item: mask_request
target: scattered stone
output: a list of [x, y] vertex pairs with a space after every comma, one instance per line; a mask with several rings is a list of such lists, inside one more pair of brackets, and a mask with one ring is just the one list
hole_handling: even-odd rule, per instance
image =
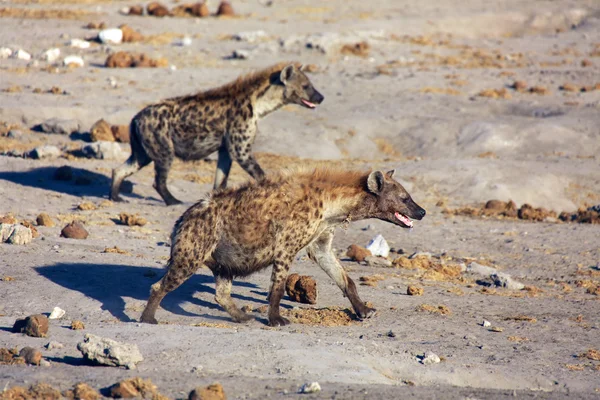
[[81, 128], [79, 121], [72, 119], [67, 119], [51, 118], [38, 125], [34, 127], [34, 130], [38, 130], [45, 133], [53, 134], [57, 134], [70, 135], [68, 134], [79, 132]]
[[510, 290], [522, 290], [525, 286], [525, 285], [512, 279], [510, 275], [505, 273], [498, 272], [489, 276], [493, 281], [496, 286], [506, 288]]
[[15, 333], [24, 333], [29, 336], [34, 337], [46, 337], [48, 330], [48, 318], [40, 313], [35, 315], [31, 315], [24, 319], [17, 319], [14, 324], [12, 331]]
[[147, 224], [147, 220], [145, 218], [141, 217], [137, 214], [129, 214], [124, 212], [119, 214], [119, 217], [120, 221], [123, 225], [134, 226], [143, 226]]
[[495, 326], [491, 326], [493, 327], [490, 327], [489, 331], [494, 332], [503, 332], [504, 329], [500, 327]]
[[441, 361], [440, 357], [432, 352], [427, 351], [429, 352], [425, 352], [421, 360], [421, 364], [428, 365], [440, 363]]
[[34, 365], [39, 365], [41, 360], [42, 360], [42, 355], [40, 351], [31, 347], [25, 347], [21, 349], [18, 356], [23, 358], [27, 364]]
[[138, 42], [144, 39], [144, 37], [141, 33], [137, 31], [125, 24], [122, 25], [118, 27], [122, 32], [122, 41], [126, 43], [137, 42]]
[[255, 31], [250, 31], [240, 32], [236, 34], [232, 35], [232, 39], [239, 41], [242, 41], [252, 43], [262, 40], [263, 40], [268, 37], [267, 36], [266, 32], [262, 30], [259, 30]]
[[148, 56], [144, 53], [131, 53], [123, 51], [119, 51], [108, 56], [105, 62], [105, 67], [110, 68], [119, 68], [142, 67], [148, 67], [152, 68], [167, 67], [169, 62], [165, 58], [153, 59]]
[[499, 89], [487, 89], [480, 91], [476, 96], [483, 97], [497, 99], [501, 98], [502, 99], [509, 99], [512, 97], [511, 95], [506, 88], [503, 88]]
[[74, 38], [76, 39], [71, 39], [68, 46], [80, 49], [85, 49], [89, 48], [91, 44], [88, 41], [80, 39]]
[[534, 86], [529, 88], [529, 92], [533, 94], [544, 95], [548, 95], [551, 93], [550, 90], [545, 87], [541, 86]]
[[81, 149], [81, 153], [88, 158], [91, 158], [109, 160], [122, 158], [124, 153], [121, 147], [118, 143], [114, 142], [101, 141], [84, 145]]
[[179, 46], [186, 47], [191, 46], [193, 42], [191, 37], [187, 36], [185, 36], [180, 40], [175, 43], [175, 44]]
[[364, 276], [359, 277], [362, 286], [363, 285], [377, 287], [379, 281], [385, 280], [385, 276], [377, 274], [376, 275]]
[[159, 393], [156, 387], [149, 378], [145, 380], [139, 377], [134, 377], [136, 378], [127, 379], [112, 385], [108, 390], [110, 394], [110, 397], [117, 398], [138, 398], [158, 400], [166, 400], [167, 398]]
[[251, 58], [251, 54], [250, 50], [242, 49], [237, 49], [233, 51], [231, 55], [231, 59], [233, 59], [246, 60]]
[[0, 59], [5, 59], [10, 58], [13, 52], [12, 49], [5, 47], [0, 47]]
[[356, 43], [343, 45], [340, 51], [342, 54], [349, 55], [359, 56], [364, 58], [368, 56], [370, 51], [370, 46], [367, 41], [362, 41]]
[[104, 29], [98, 33], [98, 39], [101, 43], [106, 44], [118, 44], [122, 43], [123, 39], [123, 31], [118, 28], [111, 28], [109, 29]]
[[90, 22], [84, 27], [87, 29], [105, 29], [106, 27], [106, 26], [105, 22]]
[[126, 15], [137, 15], [139, 16], [143, 15], [144, 10], [142, 5], [135, 5], [128, 8]]
[[167, 7], [158, 2], [151, 2], [146, 6], [147, 14], [149, 15], [157, 17], [162, 17], [170, 15], [170, 13]]
[[44, 146], [36, 147], [28, 153], [28, 156], [33, 159], [54, 159], [60, 157], [62, 153], [60, 149], [56, 146], [50, 145], [46, 145]]
[[491, 323], [489, 321], [485, 320], [483, 320], [482, 325], [484, 327], [491, 327]]
[[368, 266], [373, 267], [383, 267], [388, 268], [392, 266], [392, 262], [389, 260], [385, 258], [373, 256], [368, 256], [364, 258]]
[[85, 336], [83, 342], [78, 343], [77, 347], [86, 359], [99, 364], [113, 366], [125, 366], [129, 369], [134, 369], [136, 364], [144, 360], [136, 344], [120, 343], [111, 339], [99, 337], [88, 333]]
[[221, 2], [216, 13], [217, 16], [231, 16], [235, 15], [233, 8], [229, 2], [227, 1], [221, 1]]
[[31, 54], [21, 49], [19, 49], [17, 50], [12, 52], [11, 57], [12, 58], [14, 58], [28, 61], [32, 59]]
[[113, 125], [112, 124], [111, 129], [113, 136], [117, 142], [124, 143], [129, 143], [130, 141], [130, 132], [129, 125]]
[[365, 260], [366, 257], [372, 255], [371, 251], [365, 248], [355, 244], [351, 244], [348, 248], [346, 255], [352, 259], [352, 260], [360, 262]]
[[59, 307], [54, 307], [53, 311], [51, 312], [49, 317], [47, 317], [51, 320], [55, 319], [59, 319], [63, 317], [65, 314], [67, 312]]
[[78, 320], [74, 320], [71, 322], [70, 329], [73, 330], [81, 330], [85, 329], [85, 326], [83, 322]]
[[70, 181], [73, 177], [73, 172], [72, 167], [68, 166], [63, 166], [56, 169], [53, 175], [53, 179], [55, 180], [62, 181]]
[[385, 239], [382, 235], [379, 234], [373, 238], [369, 243], [366, 248], [370, 251], [373, 256], [388, 257], [390, 251], [390, 247]]
[[426, 312], [439, 314], [444, 315], [450, 315], [451, 311], [447, 306], [443, 305], [433, 306], [426, 304], [420, 304], [416, 309], [417, 311], [422, 312]]
[[319, 383], [317, 382], [313, 382], [311, 383], [307, 383], [303, 384], [299, 391], [299, 393], [304, 394], [316, 393], [321, 391], [321, 387]]
[[515, 81], [510, 87], [515, 90], [519, 92], [525, 92], [528, 86], [526, 82], [524, 81]]
[[7, 133], [7, 137], [9, 138], [18, 139], [22, 137], [23, 136], [23, 132], [17, 129], [12, 129]]
[[205, 387], [196, 388], [189, 393], [188, 400], [227, 400], [222, 385], [218, 383], [214, 383]]
[[85, 201], [81, 203], [77, 206], [78, 211], [79, 210], [87, 211], [90, 210], [96, 210], [97, 208], [97, 207], [94, 203], [87, 201]]
[[86, 64], [81, 56], [74, 55], [70, 55], [70, 56], [65, 57], [63, 61], [63, 65], [71, 68], [82, 67]]
[[294, 301], [306, 304], [316, 304], [317, 300], [317, 284], [313, 277], [309, 276], [301, 276], [295, 273], [288, 276], [286, 284], [286, 291], [289, 297]]
[[407, 289], [407, 294], [411, 296], [419, 296], [423, 295], [424, 291], [424, 289], [420, 287], [412, 286], [408, 286]]
[[559, 87], [559, 91], [560, 90], [568, 92], [577, 92], [581, 89], [580, 88], [570, 83], [566, 83]]
[[57, 60], [60, 56], [60, 49], [58, 48], [53, 48], [46, 50], [42, 55], [42, 59], [51, 63]]
[[64, 345], [61, 343], [54, 341], [50, 341], [45, 347], [47, 350], [60, 349], [64, 348]]
[[102, 396], [95, 390], [88, 385], [84, 383], [80, 382], [80, 383], [75, 384], [72, 390], [68, 390], [63, 393], [63, 396], [68, 399], [81, 400], [99, 400]]
[[90, 129], [90, 136], [92, 142], [105, 141], [112, 142], [116, 140], [112, 132], [111, 126], [102, 118], [94, 123]]
[[473, 273], [486, 276], [491, 276], [492, 274], [496, 274], [498, 271], [494, 268], [487, 266], [482, 265], [475, 262], [472, 262], [468, 264], [467, 268], [467, 272]]
[[6, 231], [9, 230], [8, 236], [5, 240], [6, 243], [19, 245], [23, 245], [27, 244], [31, 242], [33, 238], [33, 234], [31, 229], [27, 227], [20, 224], [14, 224], [8, 228], [5, 226], [9, 224], [0, 224], [0, 230], [2, 238], [6, 235]]
[[73, 221], [64, 227], [61, 232], [61, 237], [76, 239], [81, 239], [79, 240], [86, 239], [89, 235], [89, 234], [81, 222], [77, 221]]

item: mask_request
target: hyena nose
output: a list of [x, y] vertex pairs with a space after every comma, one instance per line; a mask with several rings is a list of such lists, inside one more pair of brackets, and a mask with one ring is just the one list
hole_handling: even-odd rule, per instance
[[426, 214], [426, 210], [422, 208], [418, 211], [418, 213], [420, 217], [419, 219], [422, 219]]
[[324, 101], [324, 97], [322, 94], [315, 90], [315, 91], [312, 97], [311, 102], [318, 104], [322, 103], [323, 99]]

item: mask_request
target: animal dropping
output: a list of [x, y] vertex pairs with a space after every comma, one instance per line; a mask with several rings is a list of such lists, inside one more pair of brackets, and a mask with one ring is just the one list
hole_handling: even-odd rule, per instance
[[216, 280], [215, 300], [239, 323], [253, 318], [240, 310], [231, 298], [232, 278], [247, 276], [273, 265], [269, 294], [268, 325], [281, 326], [289, 324], [288, 320], [280, 315], [279, 307], [285, 288], [289, 269], [296, 255], [301, 249], [306, 248], [308, 257], [319, 265], [335, 282], [349, 300], [358, 318], [363, 319], [374, 315], [376, 311], [360, 299], [355, 284], [339, 263], [332, 249], [332, 244], [335, 228], [349, 221], [376, 218], [404, 228], [410, 227], [405, 221], [412, 219], [421, 220], [427, 212], [415, 203], [400, 183], [393, 179], [394, 170], [387, 172], [375, 171], [368, 173], [317, 168], [269, 175], [256, 182], [250, 182], [237, 188], [216, 190], [208, 199], [202, 200], [187, 210], [176, 223], [172, 235], [172, 245], [166, 273], [160, 281], [152, 285], [150, 297], [141, 317], [142, 322], [157, 324], [155, 313], [165, 295], [178, 287], [204, 265], [211, 269]]

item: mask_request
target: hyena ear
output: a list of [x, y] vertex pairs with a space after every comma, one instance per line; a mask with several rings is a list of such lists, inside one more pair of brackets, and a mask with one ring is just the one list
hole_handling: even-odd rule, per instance
[[280, 76], [280, 80], [284, 85], [291, 79], [295, 72], [295, 67], [293, 64], [289, 64], [291, 65], [288, 65], [281, 71]]
[[392, 178], [393, 178], [396, 171], [397, 170], [393, 169], [389, 171], [386, 174], [387, 177]]
[[383, 190], [384, 184], [384, 176], [382, 172], [380, 171], [375, 171], [371, 173], [370, 173], [367, 179], [367, 186], [369, 191], [375, 194], [379, 194]]

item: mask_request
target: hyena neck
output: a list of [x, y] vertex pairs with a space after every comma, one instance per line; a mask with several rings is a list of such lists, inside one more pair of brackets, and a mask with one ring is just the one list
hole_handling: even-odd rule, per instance
[[374, 197], [364, 192], [348, 197], [342, 197], [338, 199], [324, 202], [324, 217], [329, 224], [338, 224], [372, 218], [373, 210], [375, 206]]
[[251, 96], [253, 103], [254, 114], [259, 118], [261, 118], [280, 108], [284, 105], [283, 96], [283, 86], [267, 83], [267, 85], [256, 89]]

